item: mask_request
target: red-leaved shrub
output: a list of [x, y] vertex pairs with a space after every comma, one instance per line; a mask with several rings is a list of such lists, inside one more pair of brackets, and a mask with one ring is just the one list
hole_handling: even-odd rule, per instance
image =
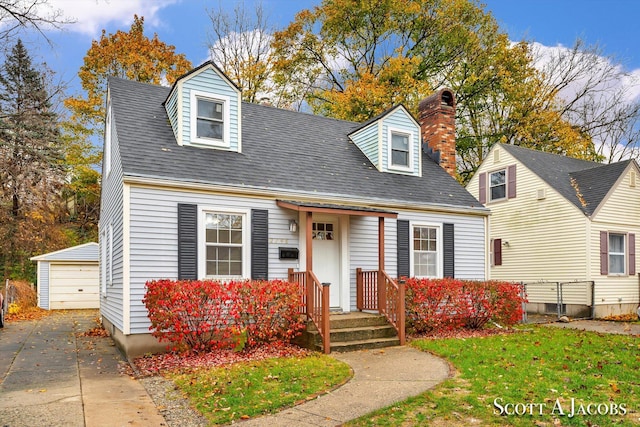
[[270, 281], [246, 281], [238, 289], [238, 322], [246, 333], [248, 346], [252, 347], [264, 342], [289, 342], [299, 334], [304, 327], [304, 322], [299, 312], [300, 297], [297, 286], [288, 282], [279, 280]]
[[439, 279], [423, 279], [411, 278], [406, 280], [406, 300], [407, 326], [419, 334], [436, 330], [451, 330], [461, 328], [478, 329], [483, 327], [491, 320], [509, 326], [514, 324], [521, 320], [523, 299], [520, 285], [507, 282], [489, 281], [485, 282], [475, 281], [465, 281], [451, 278]]
[[234, 348], [238, 346], [256, 346], [264, 342], [289, 342], [303, 329], [303, 322], [298, 312], [299, 298], [297, 286], [283, 281], [240, 281], [190, 280], [177, 281], [169, 280], [154, 280], [146, 283], [146, 293], [143, 301], [148, 311], [152, 334], [162, 342], [171, 342], [173, 350], [206, 351], [221, 348]]

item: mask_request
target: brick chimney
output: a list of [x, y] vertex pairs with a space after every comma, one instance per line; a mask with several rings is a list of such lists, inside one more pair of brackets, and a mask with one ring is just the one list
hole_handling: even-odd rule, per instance
[[455, 127], [455, 97], [450, 89], [444, 88], [421, 101], [419, 105], [419, 120], [423, 145], [427, 144], [430, 149], [437, 154], [432, 158], [438, 158], [438, 151], [440, 160], [439, 163], [451, 176], [456, 177], [456, 150]]

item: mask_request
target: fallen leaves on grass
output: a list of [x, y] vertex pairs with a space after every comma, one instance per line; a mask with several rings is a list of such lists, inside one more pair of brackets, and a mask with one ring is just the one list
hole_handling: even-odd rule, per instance
[[239, 352], [225, 349], [202, 353], [169, 353], [138, 357], [132, 361], [140, 376], [150, 376], [159, 374], [165, 371], [170, 371], [179, 368], [189, 368], [212, 367], [226, 366], [241, 362], [254, 361], [277, 357], [291, 357], [289, 356], [302, 357], [307, 356], [312, 351], [292, 345], [278, 345], [268, 344], [260, 347]]
[[432, 339], [440, 339], [453, 338], [460, 339], [495, 336], [494, 335], [510, 334], [518, 331], [517, 329], [509, 328], [486, 328], [477, 330], [473, 329], [440, 330], [436, 330], [423, 334], [412, 334], [409, 339], [419, 339], [423, 338]]

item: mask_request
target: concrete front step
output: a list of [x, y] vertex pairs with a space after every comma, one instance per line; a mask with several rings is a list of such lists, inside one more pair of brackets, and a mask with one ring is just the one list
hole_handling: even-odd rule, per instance
[[[367, 349], [376, 349], [401, 345], [398, 337], [393, 337], [391, 338], [380, 338], [368, 340], [362, 340], [343, 342], [331, 342], [330, 344], [331, 352], [343, 352]], [[317, 350], [322, 351], [321, 345]]]
[[[330, 341], [331, 351], [343, 352], [364, 349], [373, 349], [399, 345], [399, 339], [395, 330], [383, 315], [357, 312], [349, 313], [332, 314], [330, 318]], [[322, 351], [322, 344], [320, 335], [313, 322], [309, 322], [301, 341], [305, 346]]]

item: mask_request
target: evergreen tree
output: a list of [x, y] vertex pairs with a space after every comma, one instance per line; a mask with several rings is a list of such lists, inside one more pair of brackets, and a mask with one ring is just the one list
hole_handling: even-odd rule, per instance
[[56, 222], [56, 215], [60, 207], [60, 189], [64, 179], [64, 170], [60, 145], [60, 134], [57, 121], [57, 114], [53, 111], [50, 96], [47, 89], [47, 72], [36, 68], [22, 42], [18, 40], [7, 57], [4, 66], [0, 71], [0, 270], [0, 277], [31, 278], [33, 267], [28, 258], [36, 253], [64, 245], [64, 235]]

